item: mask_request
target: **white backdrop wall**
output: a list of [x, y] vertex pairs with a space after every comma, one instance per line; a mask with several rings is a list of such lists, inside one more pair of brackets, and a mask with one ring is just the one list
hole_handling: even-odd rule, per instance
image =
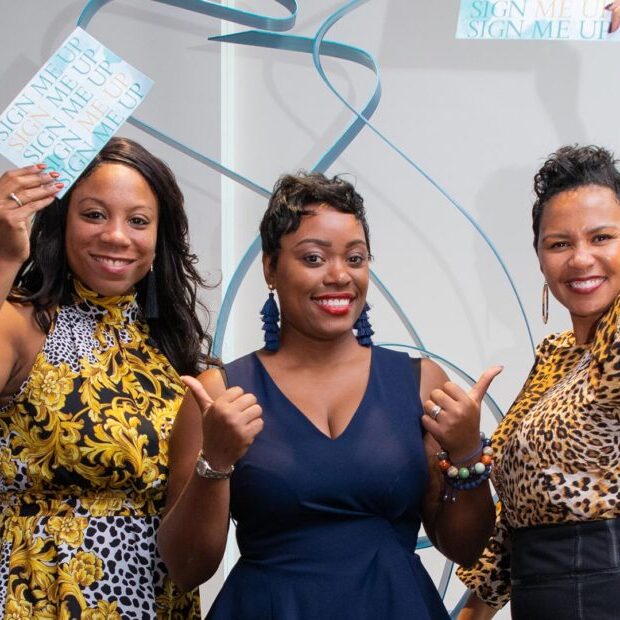
[[[491, 240], [511, 275], [522, 300], [535, 343], [548, 331], [567, 328], [569, 318], [557, 304], [552, 304], [549, 326], [539, 320], [542, 279], [530, 241], [531, 177], [546, 155], [565, 143], [599, 143], [617, 149], [618, 135], [614, 112], [619, 106], [620, 88], [615, 78], [614, 43], [455, 41], [457, 2], [412, 2], [408, 0], [371, 0], [353, 9], [330, 30], [326, 38], [361, 48], [373, 55], [378, 63], [383, 95], [371, 124], [418, 165], [476, 220]], [[99, 40], [155, 80], [155, 86], [135, 115], [194, 149], [220, 161], [264, 188], [270, 188], [281, 172], [313, 167], [354, 117], [319, 77], [310, 55], [214, 42], [208, 37], [245, 28], [150, 0], [112, 0], [97, 13], [87, 29]], [[364, 197], [369, 213], [375, 273], [395, 297], [427, 348], [474, 376], [493, 363], [506, 365], [490, 392], [503, 410], [507, 409], [533, 361], [532, 345], [514, 293], [490, 246], [440, 191], [373, 131], [366, 127], [327, 172], [348, 174]], [[201, 271], [213, 283], [224, 282], [206, 296], [215, 321], [225, 286], [256, 234], [265, 199], [127, 124], [120, 133], [139, 140], [173, 166], [186, 197], [194, 249], [200, 258]], [[86, 0], [0, 0], [5, 17], [0, 58], [0, 108], [4, 108], [73, 28]], [[258, 312], [267, 293], [256, 261], [241, 285], [224, 338], [224, 359], [231, 359], [260, 346]], [[337, 90], [356, 108], [362, 107], [374, 89], [374, 73], [350, 62], [325, 58], [322, 65]], [[372, 286], [369, 296], [377, 341], [412, 345], [412, 339], [377, 287]], [[299, 0], [299, 13], [293, 34], [311, 37], [342, 3], [335, 0]], [[288, 13], [272, 0], [236, 3], [236, 8], [281, 17]], [[436, 580], [444, 564], [433, 550], [421, 553]], [[224, 566], [204, 593], [209, 601], [221, 582]], [[450, 607], [462, 589], [453, 581], [446, 596]], [[496, 422], [486, 410], [482, 426], [489, 432]]]

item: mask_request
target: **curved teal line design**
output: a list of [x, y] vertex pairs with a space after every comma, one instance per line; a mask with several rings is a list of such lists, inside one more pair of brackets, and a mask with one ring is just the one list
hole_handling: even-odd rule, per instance
[[161, 141], [182, 153], [204, 164], [241, 185], [262, 196], [267, 198], [272, 194], [269, 190], [259, 185], [253, 181], [241, 175], [206, 155], [195, 150], [165, 134], [148, 124], [134, 117], [128, 119], [129, 123]]
[[275, 18], [224, 6], [218, 3], [202, 0], [154, 0], [160, 3], [180, 8], [240, 24], [253, 28], [258, 28], [270, 31], [281, 31], [290, 30], [295, 24], [297, 13], [297, 2], [293, 0], [273, 0], [288, 10], [292, 14], [285, 18]]
[[[242, 258], [235, 270], [227, 286], [219, 311], [213, 338], [212, 350], [215, 357], [220, 358], [222, 353], [224, 336], [226, 331], [232, 308], [240, 287], [248, 271], [261, 250], [261, 241], [258, 235], [248, 248]], [[257, 318], [259, 309], [257, 308]]]
[[[283, 50], [311, 54], [315, 47], [316, 43], [315, 39], [296, 35], [285, 35], [254, 31], [246, 31], [240, 33], [210, 37], [209, 40], [221, 42]], [[322, 41], [320, 51], [322, 55], [349, 61], [359, 64], [373, 71], [376, 77], [374, 90], [364, 107], [362, 113], [370, 117], [376, 109], [381, 97], [381, 88], [377, 64], [373, 56], [360, 48], [332, 41]], [[312, 168], [312, 171], [325, 172], [350, 144], [364, 127], [364, 123], [356, 117], [343, 133]]]
[[370, 273], [370, 278], [373, 283], [383, 295], [397, 315], [415, 344], [416, 344], [419, 351], [425, 352], [426, 350], [418, 333], [409, 319], [390, 291], [383, 283], [372, 269]]
[[508, 269], [492, 241], [473, 217], [436, 181], [413, 160], [376, 128], [368, 119], [364, 112], [358, 112], [335, 88], [323, 70], [321, 61], [323, 37], [334, 24], [352, 10], [368, 0], [353, 0], [328, 17], [318, 30], [312, 52], [314, 65], [323, 81], [334, 94], [357, 118], [361, 124], [365, 125], [389, 147], [404, 159], [426, 180], [460, 212], [481, 236], [494, 255], [507, 278], [516, 299], [524, 321], [533, 353], [535, 352], [535, 346], [528, 319], [523, 304], [511, 275]]
[[[273, 0], [289, 10], [292, 14], [288, 19], [276, 18], [222, 6], [216, 3], [205, 0], [154, 0], [160, 3], [216, 17], [220, 19], [254, 27], [277, 30], [283, 30], [292, 28], [295, 22], [298, 10], [296, 0]], [[127, 122], [144, 131], [150, 135], [249, 189], [264, 197], [268, 197], [271, 193], [267, 189], [234, 171], [206, 155], [197, 151], [167, 135], [132, 115]], [[85, 30], [97, 12], [113, 0], [89, 0], [77, 20], [77, 25]]]
[[[295, 25], [298, 9], [297, 0], [272, 0], [282, 6], [291, 13], [288, 17], [278, 18], [224, 6], [218, 3], [205, 0], [153, 0], [159, 3], [228, 21], [253, 28], [271, 31], [283, 31], [290, 30]], [[85, 29], [94, 15], [105, 5], [113, 0], [89, 0], [78, 19], [77, 25]]]

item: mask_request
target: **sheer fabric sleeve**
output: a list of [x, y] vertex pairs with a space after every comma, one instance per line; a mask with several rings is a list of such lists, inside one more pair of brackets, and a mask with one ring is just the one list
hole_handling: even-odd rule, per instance
[[510, 581], [510, 534], [508, 526], [504, 518], [501, 502], [497, 502], [496, 507], [496, 523], [495, 530], [482, 554], [476, 563], [470, 568], [459, 567], [456, 573], [460, 580], [486, 604], [495, 609], [501, 609], [510, 599], [511, 590]]

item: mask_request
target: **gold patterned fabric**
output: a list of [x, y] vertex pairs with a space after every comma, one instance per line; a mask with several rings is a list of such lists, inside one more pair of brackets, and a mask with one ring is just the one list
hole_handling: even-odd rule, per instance
[[461, 568], [456, 572], [464, 583], [489, 605], [498, 609], [510, 599], [510, 539], [512, 530], [521, 527], [611, 519], [620, 515], [620, 297], [598, 323], [593, 342], [578, 346], [571, 331], [549, 336], [538, 346], [535, 363], [518, 397], [494, 433], [495, 466], [493, 480], [500, 502], [497, 507], [496, 531], [476, 566], [468, 570]]
[[179, 595], [175, 592], [158, 555], [155, 538], [164, 501], [167, 476], [167, 441], [184, 389], [177, 374], [151, 341], [133, 295], [102, 298], [76, 282], [74, 303], [59, 307], [49, 334], [29, 376], [16, 395], [0, 412], [0, 611], [10, 620], [78, 619], [85, 620], [168, 619], [186, 620], [200, 617], [198, 594]]

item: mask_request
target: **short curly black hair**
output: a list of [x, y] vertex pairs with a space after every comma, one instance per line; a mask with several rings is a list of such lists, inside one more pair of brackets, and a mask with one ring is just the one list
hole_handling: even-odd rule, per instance
[[602, 147], [591, 145], [584, 146], [574, 145], [568, 145], [560, 148], [549, 156], [534, 178], [534, 188], [537, 198], [532, 208], [532, 224], [534, 236], [534, 249], [538, 249], [539, 232], [542, 214], [545, 206], [553, 197], [562, 192], [575, 189], [587, 185], [595, 185], [608, 188], [612, 190], [620, 202], [620, 173], [616, 167], [617, 161], [613, 153]]
[[353, 214], [362, 226], [368, 251], [370, 254], [370, 234], [363, 199], [352, 184], [338, 176], [330, 178], [319, 172], [299, 171], [296, 175], [286, 174], [280, 177], [276, 183], [260, 225], [260, 232], [263, 254], [268, 257], [271, 264], [275, 267], [281, 247], [280, 242], [283, 235], [294, 232], [300, 227], [302, 216], [313, 214], [310, 205], [324, 203], [338, 211]]

